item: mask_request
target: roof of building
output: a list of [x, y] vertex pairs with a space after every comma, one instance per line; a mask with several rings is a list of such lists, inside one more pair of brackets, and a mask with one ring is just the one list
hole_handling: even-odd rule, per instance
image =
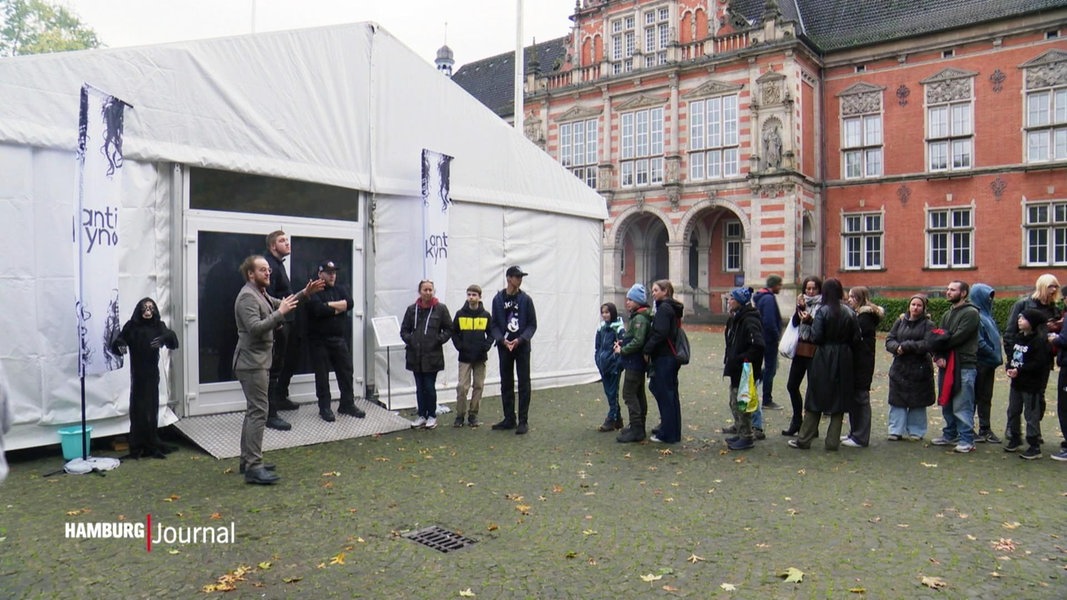
[[[799, 33], [809, 40], [820, 50], [825, 52], [908, 38], [1006, 18], [1024, 15], [1067, 6], [1066, 0], [883, 0], [859, 2], [855, 0], [780, 0], [778, 7], [784, 20], [797, 22]], [[763, 21], [767, 0], [735, 0], [731, 3], [737, 11], [754, 23]]]
[[[1067, 7], [1066, 0], [778, 0], [777, 9], [784, 21], [797, 23], [798, 34], [822, 52], [838, 51], [883, 42], [910, 38], [1001, 19]], [[451, 78], [500, 117], [513, 115], [513, 92], [514, 88], [513, 53], [505, 53], [465, 64]], [[557, 70], [565, 58], [570, 36], [565, 36], [525, 48], [527, 73], [531, 69], [532, 57], [537, 56], [542, 74]], [[767, 9], [768, 0], [732, 0], [729, 17], [742, 17], [751, 27], [762, 23]]]
[[[514, 111], [514, 52], [508, 52], [466, 64], [453, 74], [452, 80], [501, 117], [512, 115]], [[542, 73], [557, 71], [566, 57], [569, 35], [525, 47], [525, 72], [531, 72], [535, 58]]]

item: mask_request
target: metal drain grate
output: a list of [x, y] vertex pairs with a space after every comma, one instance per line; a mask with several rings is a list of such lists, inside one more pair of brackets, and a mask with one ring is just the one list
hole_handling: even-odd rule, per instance
[[433, 526], [408, 533], [402, 536], [441, 552], [445, 553], [461, 549], [476, 543], [476, 540], [471, 539], [457, 533], [449, 531], [438, 526]]

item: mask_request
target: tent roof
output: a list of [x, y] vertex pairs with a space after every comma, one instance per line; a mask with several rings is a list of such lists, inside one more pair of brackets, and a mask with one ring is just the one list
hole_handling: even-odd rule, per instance
[[416, 196], [421, 194], [420, 154], [423, 147], [453, 156], [451, 194], [455, 200], [517, 207], [602, 219], [608, 216], [604, 199], [378, 25], [362, 23], [131, 48], [107, 49], [0, 59], [0, 143], [75, 149], [79, 87], [86, 82], [134, 106], [126, 112], [124, 150], [127, 159], [184, 164], [309, 181], [385, 194]]

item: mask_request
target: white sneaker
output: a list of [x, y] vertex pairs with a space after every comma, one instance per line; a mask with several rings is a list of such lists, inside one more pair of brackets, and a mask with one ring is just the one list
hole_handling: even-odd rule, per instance
[[425, 420], [425, 425], [423, 426], [427, 429], [433, 429], [437, 427], [437, 419], [432, 416]]
[[846, 437], [841, 441], [841, 445], [848, 447], [855, 448], [862, 448], [863, 446], [851, 438], [850, 437]]
[[424, 417], [420, 416], [414, 420], [410, 424], [412, 428], [421, 428], [425, 426], [428, 420]]
[[959, 453], [967, 453], [974, 452], [976, 449], [973, 444], [966, 444], [960, 443], [954, 447], [954, 452]]

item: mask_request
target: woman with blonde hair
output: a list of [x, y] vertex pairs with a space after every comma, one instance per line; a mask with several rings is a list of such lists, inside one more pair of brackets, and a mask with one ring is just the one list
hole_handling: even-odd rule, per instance
[[868, 288], [861, 286], [850, 288], [847, 300], [850, 307], [855, 311], [862, 341], [854, 350], [855, 380], [855, 400], [849, 411], [850, 433], [842, 439], [842, 444], [849, 447], [864, 447], [869, 446], [871, 427], [870, 389], [875, 368], [876, 336], [877, 328], [885, 313], [883, 308], [871, 302]]
[[[1018, 317], [1025, 311], [1031, 309], [1039, 311], [1045, 319], [1046, 332], [1058, 335], [1062, 328], [1062, 312], [1059, 305], [1062, 296], [1058, 279], [1052, 273], [1046, 273], [1039, 276], [1035, 282], [1034, 291], [1029, 295], [1018, 300], [1013, 306], [1009, 317], [1006, 323], [1003, 338], [1003, 346], [1009, 358], [1019, 335]], [[1039, 414], [1044, 415], [1046, 408], [1046, 401], [1044, 392], [1042, 392], [1039, 410]]]

